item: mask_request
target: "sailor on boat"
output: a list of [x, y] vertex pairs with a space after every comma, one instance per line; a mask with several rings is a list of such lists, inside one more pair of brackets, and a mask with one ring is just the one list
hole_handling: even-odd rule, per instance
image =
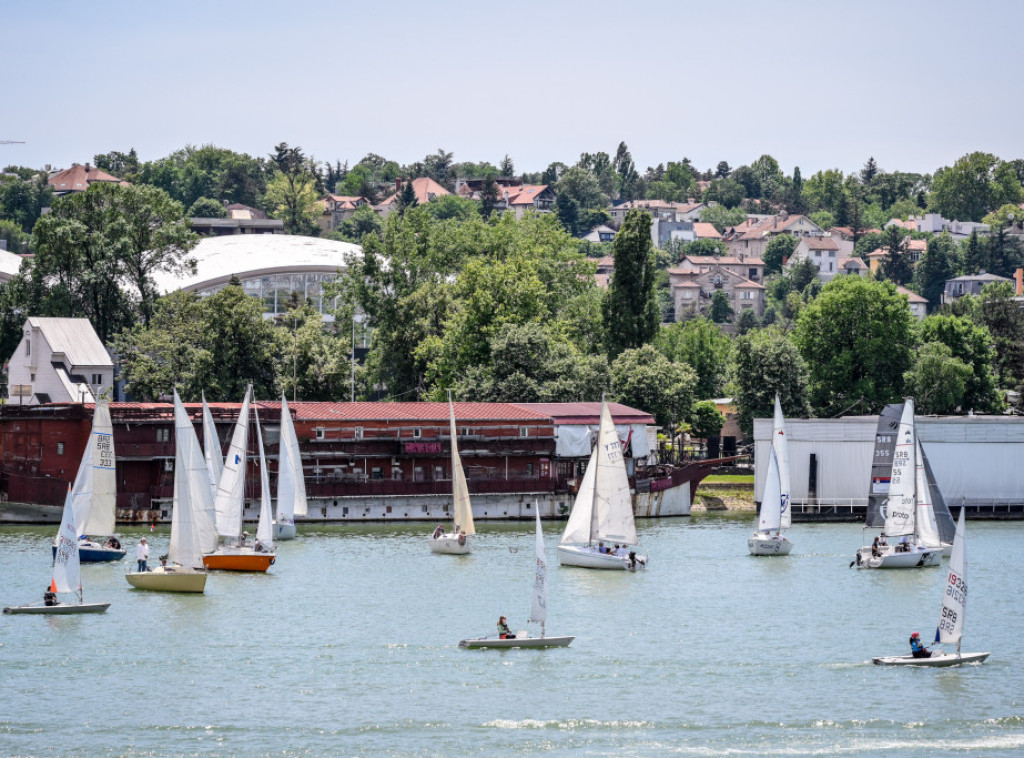
[[500, 639], [516, 639], [516, 635], [512, 634], [510, 629], [506, 622], [506, 616], [501, 616], [497, 624], [498, 635]]
[[918, 632], [913, 632], [910, 637], [909, 643], [910, 643], [912, 655], [915, 658], [930, 658], [932, 654], [922, 643]]

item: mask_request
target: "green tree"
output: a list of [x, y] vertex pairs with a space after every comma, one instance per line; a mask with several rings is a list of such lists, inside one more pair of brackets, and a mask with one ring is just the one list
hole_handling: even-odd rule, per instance
[[688, 365], [671, 362], [650, 344], [639, 348], [626, 350], [611, 363], [612, 392], [617, 401], [638, 409], [645, 410], [653, 415], [658, 425], [671, 428], [689, 416], [693, 402], [693, 391], [697, 380], [695, 372]]
[[968, 274], [974, 274], [989, 271], [991, 267], [991, 263], [989, 259], [989, 248], [980, 240], [976, 229], [972, 229], [970, 237], [963, 244], [964, 271]]
[[722, 290], [716, 290], [712, 298], [710, 313], [710, 320], [718, 324], [731, 322], [732, 318], [734, 312], [729, 302], [728, 295]]
[[413, 182], [410, 178], [408, 181], [404, 182], [399, 197], [397, 210], [400, 214], [411, 208], [415, 207], [418, 203], [413, 184]]
[[743, 308], [736, 321], [736, 334], [741, 335], [746, 334], [760, 326], [760, 321], [757, 315], [752, 308]]
[[640, 198], [640, 177], [628, 148], [625, 142], [620, 142], [616, 154], [614, 162], [615, 171], [618, 177], [619, 189], [619, 201], [625, 201], [634, 200]]
[[481, 198], [480, 215], [485, 219], [489, 218], [497, 205], [498, 199], [498, 187], [493, 175], [489, 173], [485, 178], [481, 194]]
[[922, 296], [929, 301], [929, 309], [934, 310], [940, 306], [946, 281], [956, 276], [959, 269], [959, 256], [956, 244], [948, 233], [931, 237], [928, 241], [926, 250], [914, 272], [914, 279]]
[[698, 399], [712, 399], [721, 395], [731, 360], [733, 342], [709, 319], [699, 317], [683, 322], [679, 322], [662, 327], [654, 344], [671, 362], [687, 364], [695, 370], [698, 378], [694, 391]]
[[883, 248], [885, 255], [882, 261], [881, 271], [887, 279], [900, 286], [910, 280], [913, 270], [906, 247], [907, 231], [894, 223], [883, 231]]
[[653, 249], [650, 232], [651, 216], [649, 212], [639, 209], [632, 209], [627, 214], [613, 242], [614, 268], [603, 310], [603, 316], [609, 356], [615, 356], [627, 349], [637, 348], [651, 341], [658, 331], [659, 316], [655, 294], [655, 277]]
[[225, 203], [238, 203], [261, 208], [268, 180], [275, 168], [265, 160], [211, 145], [197, 147], [189, 145], [165, 158], [137, 166], [131, 160], [131, 153], [126, 156], [116, 153], [106, 154], [111, 166], [117, 169], [123, 169], [132, 182], [152, 185], [164, 190], [171, 198], [188, 208], [201, 197], [209, 197]]
[[132, 317], [136, 302], [144, 322], [148, 324], [157, 294], [152, 277], [156, 272], [185, 273], [194, 265], [187, 255], [198, 240], [184, 215], [182, 206], [155, 187], [97, 183], [87, 191], [63, 197], [54, 203], [53, 210], [37, 222], [33, 237], [34, 260], [33, 275], [39, 285], [46, 288], [45, 307], [50, 315], [89, 317], [101, 340], [105, 341]]
[[[970, 375], [966, 378], [961, 395], [956, 404], [979, 413], [1000, 413], [1004, 407], [1002, 396], [997, 387], [993, 369], [996, 359], [996, 354], [991, 334], [985, 326], [976, 324], [966, 317], [947, 314], [937, 314], [924, 319], [920, 325], [920, 338], [923, 343], [941, 343], [950, 350], [950, 355], [964, 363], [970, 370]], [[940, 414], [952, 411], [933, 411]]]
[[0, 219], [0, 241], [6, 242], [6, 249], [10, 252], [16, 254], [25, 254], [30, 252], [30, 243], [31, 237], [23, 231], [18, 223], [14, 221]]
[[811, 383], [811, 401], [814, 407], [828, 413], [844, 411], [856, 401], [863, 400], [865, 412], [877, 412], [883, 405], [901, 398], [903, 378], [911, 363], [911, 351], [914, 346], [914, 323], [905, 296], [899, 294], [891, 282], [874, 282], [855, 276], [834, 277], [822, 290], [820, 294], [800, 312], [794, 339], [809, 368]]
[[47, 174], [43, 172], [34, 173], [26, 172], [28, 176], [14, 175], [8, 174], [6, 169], [4, 174], [0, 174], [0, 218], [12, 221], [19, 225], [24, 233], [31, 233], [36, 222], [42, 214], [42, 209], [50, 206], [52, 202], [52, 190], [47, 180]]
[[309, 305], [300, 305], [276, 317], [277, 365], [275, 371], [279, 378], [280, 392], [288, 398], [311, 401], [331, 401], [347, 395], [351, 376], [350, 350], [351, 342], [347, 335], [339, 335], [333, 325], [325, 325], [321, 314]]
[[728, 209], [732, 209], [740, 206], [744, 199], [744, 186], [732, 179], [725, 178], [713, 180], [702, 198], [704, 202], [716, 202]]
[[931, 187], [932, 191], [929, 204], [930, 209], [950, 219], [966, 221], [980, 221], [989, 212], [1007, 203], [1020, 203], [1024, 198], [1024, 191], [1012, 165], [1005, 163], [992, 154], [975, 152], [963, 156], [956, 161], [952, 167], [944, 167], [935, 172]]
[[966, 385], [973, 373], [971, 367], [953, 355], [951, 350], [946, 345], [936, 342], [928, 342], [919, 349], [913, 367], [905, 375], [904, 379], [907, 392], [915, 398], [917, 412], [924, 414], [953, 414], [961, 407]]
[[195, 201], [188, 210], [186, 214], [187, 218], [226, 218], [228, 214], [224, 206], [220, 201], [210, 198], [202, 197]]
[[811, 415], [808, 400], [808, 369], [798, 350], [778, 328], [768, 328], [755, 331], [737, 338], [735, 345], [735, 378], [737, 389], [735, 396], [740, 428], [748, 436], [753, 433], [753, 418], [770, 418], [774, 411], [774, 398], [778, 393], [784, 413], [790, 417], [805, 417]]
[[367, 234], [380, 234], [383, 227], [383, 221], [370, 205], [366, 204], [358, 206], [351, 216], [340, 223], [334, 233], [328, 233], [328, 237], [360, 245]]
[[594, 174], [584, 168], [574, 167], [565, 170], [555, 187], [556, 194], [575, 201], [581, 209], [604, 209], [608, 204], [608, 196], [603, 192], [600, 184]]
[[762, 258], [765, 264], [765, 276], [780, 273], [785, 263], [794, 253], [799, 242], [798, 238], [789, 234], [781, 234], [771, 238], [765, 248]]
[[721, 234], [728, 228], [737, 226], [745, 221], [747, 217], [747, 213], [741, 208], [736, 208], [730, 209], [723, 206], [711, 206], [701, 211], [700, 220], [707, 223], [711, 223]]
[[93, 162], [96, 167], [116, 177], [133, 181], [140, 169], [140, 163], [135, 148], [131, 148], [127, 154], [116, 150], [108, 153], [94, 155]]
[[693, 404], [690, 419], [691, 434], [698, 438], [705, 439], [719, 434], [724, 426], [726, 418], [718, 409], [713, 400], [702, 400]]
[[307, 160], [299, 147], [290, 147], [283, 142], [275, 147], [275, 153], [270, 157], [279, 170], [267, 184], [266, 195], [266, 203], [273, 209], [276, 216], [283, 219], [286, 233], [299, 235], [318, 236], [319, 230], [316, 221], [319, 214], [319, 204], [320, 194], [317, 190], [315, 178], [310, 171]]
[[756, 177], [760, 188], [760, 194], [755, 197], [770, 199], [783, 183], [784, 177], [777, 160], [765, 153], [750, 165]]
[[844, 175], [838, 168], [817, 172], [806, 181], [803, 186], [803, 200], [809, 210], [813, 211], [825, 211], [836, 213], [841, 202], [845, 200]]

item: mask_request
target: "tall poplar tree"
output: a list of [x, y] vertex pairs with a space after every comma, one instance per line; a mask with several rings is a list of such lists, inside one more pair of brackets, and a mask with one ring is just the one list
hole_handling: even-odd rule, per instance
[[651, 233], [651, 213], [635, 208], [628, 212], [613, 242], [614, 270], [603, 306], [603, 315], [608, 353], [613, 358], [625, 350], [638, 348], [652, 341], [658, 332], [659, 316], [655, 294], [655, 263]]

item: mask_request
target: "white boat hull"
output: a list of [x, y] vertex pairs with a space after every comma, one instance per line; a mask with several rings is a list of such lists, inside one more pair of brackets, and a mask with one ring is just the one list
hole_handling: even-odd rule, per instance
[[860, 548], [854, 561], [856, 566], [863, 569], [900, 569], [926, 567], [935, 567], [940, 565], [943, 551], [941, 548], [928, 548], [917, 546], [906, 552], [896, 552], [892, 546], [887, 546], [880, 556], [872, 556], [870, 547]]
[[138, 589], [154, 591], [195, 593], [204, 593], [207, 576], [207, 571], [177, 567], [161, 567], [145, 572], [126, 572], [126, 579], [131, 586]]
[[83, 603], [81, 604], [60, 604], [48, 606], [41, 604], [23, 606], [3, 607], [3, 614], [9, 615], [20, 614], [51, 615], [67, 615], [105, 612], [111, 603]]
[[548, 637], [524, 637], [518, 636], [514, 639], [487, 638], [469, 639], [459, 641], [459, 647], [469, 649], [496, 649], [566, 647], [574, 640], [574, 636]]
[[987, 652], [976, 653], [948, 654], [936, 650], [930, 658], [915, 658], [910, 655], [872, 658], [872, 662], [876, 665], [891, 666], [945, 667], [949, 667], [967, 664], [984, 662], [991, 653]]
[[647, 560], [646, 556], [637, 556], [635, 566], [628, 557], [621, 557], [610, 554], [599, 553], [587, 546], [567, 545], [559, 545], [557, 549], [560, 565], [595, 569], [612, 570], [629, 570], [642, 569], [646, 567]]
[[290, 540], [296, 538], [296, 528], [294, 523], [279, 523], [275, 521], [273, 525], [275, 541], [282, 540]]
[[792, 542], [783, 536], [767, 535], [761, 533], [757, 533], [748, 539], [748, 548], [751, 556], [761, 556], [788, 555], [791, 551], [793, 546]]
[[452, 534], [446, 534], [430, 538], [430, 548], [432, 553], [462, 555], [471, 553], [471, 535], [465, 535], [461, 536]]

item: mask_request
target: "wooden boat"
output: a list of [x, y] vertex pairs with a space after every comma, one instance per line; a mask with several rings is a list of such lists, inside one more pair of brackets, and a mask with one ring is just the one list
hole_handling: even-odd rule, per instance
[[[601, 416], [598, 441], [593, 450], [564, 532], [557, 549], [561, 565], [596, 569], [631, 570], [646, 568], [647, 557], [637, 555], [638, 543], [627, 474], [622, 453], [622, 446], [606, 403], [602, 398]], [[625, 555], [617, 555], [600, 551], [605, 542], [610, 550], [614, 543], [623, 546]]]
[[[70, 487], [65, 500], [61, 523], [58, 533], [50, 586], [45, 594], [43, 603], [5, 607], [2, 613], [10, 615], [18, 614], [63, 615], [105, 612], [111, 603], [84, 603], [80, 568], [78, 536], [75, 521], [74, 496]], [[71, 603], [61, 602], [58, 596], [72, 594], [78, 601]]]
[[255, 544], [247, 544], [242, 527], [251, 389], [251, 384], [247, 390], [233, 433], [228, 453], [218, 485], [214, 504], [217, 531], [223, 541], [221, 545], [203, 556], [203, 564], [207, 569], [254, 572], [266, 572], [274, 562], [272, 517], [270, 513], [269, 488], [261, 434], [257, 417], [257, 433], [260, 444], [262, 497], [260, 521]]
[[546, 637], [546, 624], [548, 603], [547, 592], [547, 566], [539, 510], [535, 505], [536, 533], [535, 544], [536, 568], [533, 586], [532, 604], [529, 622], [541, 624], [541, 633], [539, 637], [530, 637], [524, 632], [519, 632], [515, 638], [507, 638], [495, 637], [466, 639], [459, 641], [459, 647], [470, 649], [544, 648], [553, 647], [567, 647], [574, 640], [574, 636]]
[[748, 550], [752, 556], [789, 555], [794, 544], [782, 534], [782, 530], [791, 527], [790, 490], [790, 481], [788, 457], [788, 448], [785, 432], [785, 424], [778, 393], [775, 398], [773, 433], [773, 441], [769, 454], [768, 469], [760, 507], [758, 527], [754, 535], [748, 538]]
[[204, 550], [212, 550], [217, 544], [212, 495], [209, 483], [207, 464], [204, 458], [191, 420], [175, 390], [174, 395], [175, 434], [176, 443], [171, 538], [168, 553], [168, 565], [157, 567], [150, 571], [126, 573], [126, 579], [131, 586], [138, 589], [167, 592], [204, 593], [207, 575], [201, 560]]
[[468, 487], [457, 446], [457, 430], [455, 422], [454, 406], [449, 392], [451, 455], [453, 498], [453, 521], [451, 533], [445, 533], [441, 527], [436, 528], [430, 539], [430, 548], [433, 553], [462, 555], [470, 553], [472, 548], [471, 538], [475, 533], [471, 502]]
[[879, 657], [873, 659], [873, 664], [891, 666], [946, 667], [974, 663], [983, 663], [989, 656], [990, 652], [965, 653], [961, 651], [968, 590], [967, 575], [966, 534], [964, 509], [961, 509], [953, 542], [953, 547], [943, 593], [939, 621], [934, 642], [938, 644], [956, 644], [956, 652], [932, 651], [931, 657], [916, 657], [912, 655]]

